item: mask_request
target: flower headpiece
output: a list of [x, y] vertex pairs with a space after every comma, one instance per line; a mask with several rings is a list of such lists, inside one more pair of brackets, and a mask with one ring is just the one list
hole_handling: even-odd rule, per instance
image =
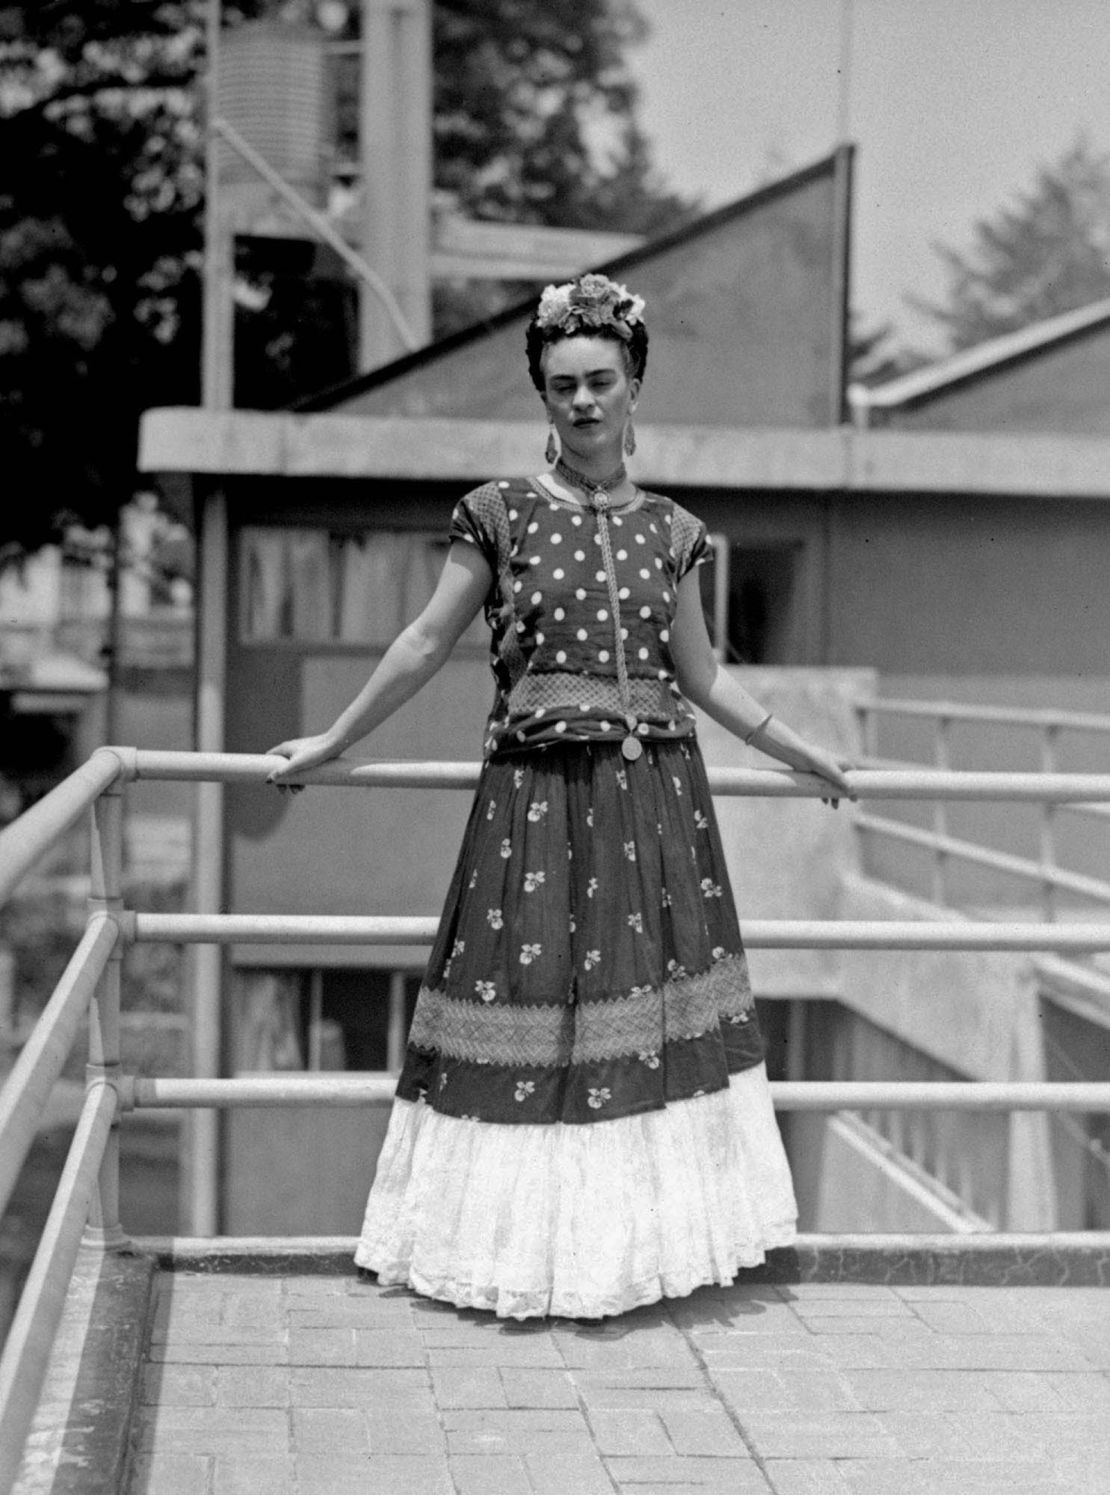
[[560, 285], [548, 285], [542, 293], [535, 317], [536, 325], [544, 331], [556, 329], [568, 335], [597, 328], [610, 327], [626, 342], [630, 339], [632, 326], [642, 321], [645, 303], [642, 297], [630, 293], [626, 286], [614, 282], [602, 274], [590, 273]]

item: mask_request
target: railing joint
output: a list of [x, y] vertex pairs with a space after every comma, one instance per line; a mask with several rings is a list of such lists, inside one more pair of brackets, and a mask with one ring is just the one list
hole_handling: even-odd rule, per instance
[[119, 794], [123, 784], [135, 781], [139, 776], [139, 751], [136, 747], [120, 745], [106, 745], [97, 748], [91, 756], [91, 761], [105, 757], [112, 757], [117, 765], [117, 774], [115, 780], [102, 792], [108, 794]]

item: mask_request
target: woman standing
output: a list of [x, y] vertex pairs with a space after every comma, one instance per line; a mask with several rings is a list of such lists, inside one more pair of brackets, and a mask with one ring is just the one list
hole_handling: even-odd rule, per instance
[[624, 467], [648, 351], [642, 300], [599, 274], [545, 290], [527, 332], [529, 369], [550, 421], [546, 473], [485, 484], [464, 496], [452, 517], [450, 554], [433, 600], [393, 644], [360, 694], [325, 734], [280, 743], [276, 784], [337, 755], [382, 722], [436, 672], [480, 606], [486, 611], [496, 689], [481, 778], [410, 1033], [404, 1065], [355, 1260], [385, 1281], [503, 1316], [601, 1317], [732, 1277], [793, 1238], [796, 1214], [789, 1172], [773, 1115], [746, 961], [689, 702], [751, 744], [827, 781], [831, 798], [852, 793], [836, 760], [770, 717], [716, 662], [705, 628], [695, 568], [710, 557], [704, 524], [666, 497], [637, 488]]

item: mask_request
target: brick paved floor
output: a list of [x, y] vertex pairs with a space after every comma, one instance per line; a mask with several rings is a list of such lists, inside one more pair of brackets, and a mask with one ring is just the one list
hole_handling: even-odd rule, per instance
[[335, 1495], [371, 1491], [386, 1495], [675, 1495], [677, 1491], [799, 1495], [1106, 1495], [1110, 1490], [1110, 1291], [1101, 1288], [899, 1287], [840, 1284], [762, 1285], [707, 1291], [596, 1326], [561, 1321], [515, 1324], [429, 1302], [404, 1291], [340, 1276], [273, 1276], [176, 1272], [159, 1274], [130, 1495]]

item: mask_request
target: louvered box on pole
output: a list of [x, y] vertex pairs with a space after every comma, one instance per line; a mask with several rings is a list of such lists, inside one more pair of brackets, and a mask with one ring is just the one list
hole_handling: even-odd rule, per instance
[[[218, 112], [312, 207], [325, 207], [333, 149], [325, 37], [319, 31], [282, 23], [248, 23], [227, 31], [222, 39], [218, 94]], [[233, 214], [240, 201], [254, 207], [272, 196], [253, 169], [224, 141], [219, 156], [220, 180]]]

